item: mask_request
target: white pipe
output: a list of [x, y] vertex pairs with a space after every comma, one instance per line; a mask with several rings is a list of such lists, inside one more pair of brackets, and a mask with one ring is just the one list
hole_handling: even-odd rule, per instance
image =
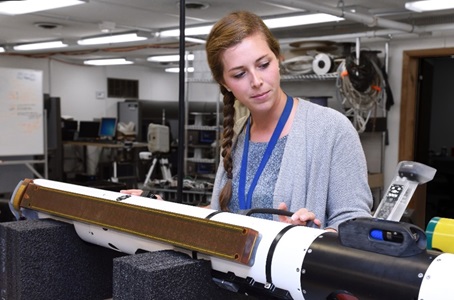
[[360, 39], [358, 36], [356, 39], [356, 64], [359, 65], [360, 63]]
[[[332, 35], [328, 35], [312, 37], [301, 38], [283, 39], [279, 41], [281, 45], [289, 44], [295, 42], [324, 41], [329, 40], [335, 41], [350, 40], [354, 40], [357, 38], [384, 38], [388, 39], [391, 37], [417, 36], [418, 33], [410, 33], [404, 32], [397, 30], [375, 30], [373, 31], [369, 31], [347, 34]], [[435, 32], [438, 31], [443, 31], [454, 30], [454, 23], [443, 24], [431, 25], [419, 27], [422, 30], [418, 34]]]
[[330, 7], [311, 2], [308, 0], [300, 0], [296, 1], [292, 0], [279, 0], [279, 4], [316, 12], [326, 13], [347, 19], [353, 21], [365, 24], [371, 27], [382, 27], [390, 29], [395, 29], [400, 31], [409, 32], [419, 32], [420, 28], [416, 26], [404, 23], [398, 22], [369, 15], [358, 13], [353, 13], [344, 9], [335, 7]]
[[423, 26], [419, 26], [422, 32], [430, 32], [441, 31], [454, 30], [454, 23], [446, 23], [444, 24], [439, 24]]
[[[385, 44], [385, 72], [388, 73], [389, 67], [389, 44], [387, 41]], [[383, 167], [382, 165], [382, 169], [383, 171]], [[382, 162], [383, 164], [383, 159]], [[383, 151], [382, 153], [384, 153]], [[383, 144], [384, 146], [384, 143]]]
[[[296, 42], [324, 41], [328, 40], [333, 41], [343, 41], [347, 40], [352, 41], [356, 40], [356, 38], [384, 38], [388, 39], [391, 36], [395, 35], [410, 34], [401, 32], [403, 31], [391, 30], [379, 30], [377, 31], [369, 31], [347, 34], [329, 35], [310, 37], [297, 38], [285, 39], [279, 40], [280, 44], [284, 45]], [[415, 35], [414, 33], [410, 35]]]

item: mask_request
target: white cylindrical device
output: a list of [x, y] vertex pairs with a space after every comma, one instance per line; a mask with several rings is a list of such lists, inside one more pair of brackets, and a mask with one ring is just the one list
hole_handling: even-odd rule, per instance
[[[31, 210], [21, 205], [22, 201], [30, 203], [33, 193], [27, 189], [45, 189], [50, 201], [58, 202], [59, 195], [72, 195], [72, 202], [82, 198], [85, 204], [91, 199], [115, 205], [123, 203], [125, 211], [150, 209], [176, 215], [183, 219], [209, 220], [210, 224], [229, 224], [258, 232], [258, 237], [254, 243], [250, 261], [247, 264], [204, 252], [192, 257], [210, 259], [213, 271], [213, 280], [220, 285], [231, 290], [251, 295], [258, 294], [261, 298], [286, 299], [339, 299], [335, 295], [348, 295], [347, 299], [414, 299], [437, 300], [444, 296], [454, 294], [454, 288], [447, 279], [454, 268], [454, 254], [426, 250], [424, 233], [413, 226], [407, 224], [370, 218], [354, 220], [341, 224], [339, 234], [318, 229], [284, 223], [164, 201], [154, 200], [137, 196], [130, 196], [119, 193], [42, 179], [36, 179], [30, 184], [20, 183], [11, 200], [12, 207], [27, 217], [48, 217], [74, 224], [78, 235], [85, 241], [122, 252], [133, 254], [139, 250], [154, 251], [170, 249], [189, 253], [188, 249], [180, 245], [175, 246], [159, 238], [154, 240], [132, 234], [129, 228], [111, 228], [99, 225], [100, 221], [94, 222], [71, 219], [57, 212], [51, 213], [42, 210]], [[169, 231], [177, 231], [182, 229], [168, 223]], [[203, 233], [198, 231], [194, 236], [194, 242]], [[48, 200], [40, 199], [41, 203]]]

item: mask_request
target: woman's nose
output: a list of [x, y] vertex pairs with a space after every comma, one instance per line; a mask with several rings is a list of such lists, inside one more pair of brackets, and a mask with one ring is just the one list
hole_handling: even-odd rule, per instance
[[251, 87], [257, 87], [262, 85], [263, 81], [261, 75], [257, 72], [251, 72]]

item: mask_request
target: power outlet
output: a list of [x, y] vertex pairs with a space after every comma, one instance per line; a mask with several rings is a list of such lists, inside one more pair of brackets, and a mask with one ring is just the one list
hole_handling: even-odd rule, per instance
[[96, 91], [96, 99], [105, 99], [106, 97], [106, 95], [104, 91]]

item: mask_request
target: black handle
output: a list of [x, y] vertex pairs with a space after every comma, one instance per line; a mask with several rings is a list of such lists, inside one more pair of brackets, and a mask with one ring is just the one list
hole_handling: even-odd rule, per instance
[[295, 213], [288, 211], [279, 209], [267, 208], [252, 208], [254, 209], [250, 209], [243, 212], [247, 216], [249, 216], [253, 214], [272, 214], [286, 216], [290, 217]]

